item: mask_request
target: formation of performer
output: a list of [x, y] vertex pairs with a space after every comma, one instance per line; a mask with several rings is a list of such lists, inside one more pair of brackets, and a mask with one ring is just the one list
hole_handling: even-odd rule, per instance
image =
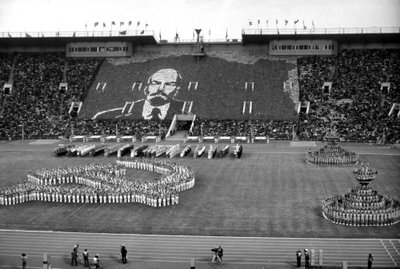
[[348, 193], [343, 195], [338, 195], [330, 197], [322, 201], [323, 216], [328, 220], [334, 223], [338, 224], [354, 226], [378, 226], [391, 225], [400, 222], [400, 201], [380, 195], [377, 191], [372, 189], [368, 184], [375, 179], [377, 171], [362, 163], [361, 168], [357, 169], [353, 171], [356, 180], [361, 184]]
[[352, 166], [357, 164], [359, 158], [358, 154], [344, 150], [337, 142], [333, 140], [334, 141], [329, 141], [327, 145], [317, 151], [313, 151], [309, 148], [306, 158], [306, 162], [310, 164], [322, 166]]
[[[0, 205], [11, 205], [31, 201], [40, 201], [74, 203], [143, 203], [155, 207], [171, 205], [179, 203], [179, 197], [178, 193], [193, 187], [195, 183], [194, 169], [175, 163], [151, 159], [136, 159], [134, 160], [118, 160], [116, 164], [91, 164], [74, 167], [71, 166], [62, 168], [50, 169], [39, 169], [29, 174], [27, 182], [0, 189]], [[143, 180], [128, 178], [125, 171], [129, 168], [139, 169], [157, 172], [164, 175], [156, 180]]]

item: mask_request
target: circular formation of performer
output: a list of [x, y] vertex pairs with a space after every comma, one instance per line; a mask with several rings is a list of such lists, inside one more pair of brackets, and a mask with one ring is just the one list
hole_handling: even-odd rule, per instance
[[[179, 203], [179, 193], [193, 187], [195, 183], [195, 174], [192, 168], [179, 164], [161, 160], [149, 159], [143, 159], [125, 160], [116, 160], [116, 164], [90, 164], [78, 166], [70, 166], [62, 168], [48, 169], [40, 169], [28, 174], [28, 180], [27, 182], [0, 189], [0, 205], [12, 205], [30, 201], [39, 201], [73, 203], [141, 203], [155, 207], [167, 206]], [[138, 169], [150, 171], [163, 175], [159, 178], [154, 180], [147, 180], [127, 177], [126, 173], [127, 169]]]
[[313, 152], [310, 148], [307, 154], [306, 161], [309, 165], [310, 164], [321, 166], [352, 166], [357, 164], [359, 159], [358, 153], [349, 152], [344, 149], [338, 144], [338, 140], [334, 137], [326, 137], [328, 143], [322, 148]]
[[334, 223], [339, 224], [353, 226], [380, 226], [391, 225], [400, 222], [400, 201], [380, 195], [377, 191], [372, 189], [369, 183], [374, 180], [377, 173], [375, 169], [370, 168], [368, 164], [365, 165], [362, 163], [360, 168], [353, 171], [353, 173], [360, 186], [353, 189], [348, 193], [343, 195], [338, 195], [330, 197], [322, 201], [322, 208], [324, 218]]

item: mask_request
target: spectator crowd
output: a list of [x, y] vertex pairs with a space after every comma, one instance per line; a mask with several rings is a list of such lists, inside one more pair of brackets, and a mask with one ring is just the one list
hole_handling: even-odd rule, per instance
[[[286, 121], [276, 121], [250, 118], [225, 120], [211, 119], [197, 119], [189, 135], [204, 136], [243, 136], [252, 137], [263, 136], [275, 139], [323, 140], [330, 128], [334, 127], [342, 141], [396, 143], [400, 138], [400, 119], [394, 115], [388, 116], [392, 103], [400, 103], [400, 93], [398, 89], [400, 82], [400, 50], [369, 49], [371, 50], [344, 50], [336, 56], [318, 56], [302, 57], [297, 60], [301, 103], [310, 102], [310, 113], [300, 113], [298, 120]], [[33, 53], [0, 54], [0, 83], [4, 84], [12, 72], [13, 82], [13, 93], [5, 99], [2, 92], [0, 115], [0, 139], [30, 139], [64, 137], [75, 135], [135, 135], [139, 138], [146, 135], [158, 135], [165, 137], [171, 121], [119, 120], [89, 120], [71, 117], [68, 112], [71, 102], [85, 100], [90, 87], [102, 63], [101, 59], [71, 59], [58, 52]], [[68, 82], [68, 90], [64, 92], [59, 89], [59, 82]], [[332, 82], [332, 88], [327, 91], [323, 89], [324, 82]], [[383, 82], [390, 82], [390, 89], [380, 90]]]

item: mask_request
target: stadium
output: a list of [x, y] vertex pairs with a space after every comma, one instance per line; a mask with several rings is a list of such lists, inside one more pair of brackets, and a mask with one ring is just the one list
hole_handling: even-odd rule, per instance
[[[310, 266], [322, 268], [366, 268], [368, 254], [372, 252], [374, 268], [398, 268], [400, 264], [400, 226], [399, 222], [400, 178], [400, 73], [400, 29], [394, 28], [309, 29], [304, 28], [290, 30], [243, 28], [240, 39], [207, 40], [198, 28], [191, 40], [164, 40], [153, 30], [58, 32], [36, 32], [4, 33], [0, 36], [0, 217], [0, 268], [13, 268], [21, 266], [21, 253], [27, 253], [29, 268], [71, 268], [71, 250], [79, 243], [79, 255], [87, 248], [91, 258], [98, 254], [105, 268], [296, 268], [296, 251], [302, 251], [301, 266], [305, 264], [305, 248], [310, 252]], [[324, 202], [339, 196], [358, 186], [355, 176], [366, 186], [366, 179], [359, 174], [362, 169], [374, 172], [372, 187], [378, 194], [351, 208], [369, 208], [361, 218], [328, 216]], [[223, 264], [212, 263], [210, 250], [219, 246], [224, 248]], [[128, 248], [128, 263], [123, 265], [118, 254], [122, 244]], [[330, 138], [335, 141], [334, 155], [324, 155]], [[122, 192], [125, 186], [133, 186], [134, 192]]]

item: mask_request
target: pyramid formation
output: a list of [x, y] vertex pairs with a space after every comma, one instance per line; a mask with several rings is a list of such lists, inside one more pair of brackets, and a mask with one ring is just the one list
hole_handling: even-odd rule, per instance
[[361, 163], [361, 167], [353, 171], [354, 177], [361, 184], [344, 195], [338, 195], [332, 196], [322, 201], [322, 208], [324, 218], [336, 224], [355, 226], [383, 226], [397, 224], [400, 220], [400, 201], [381, 195], [368, 184], [375, 179], [377, 174], [376, 170], [372, 168], [367, 164]]
[[309, 150], [307, 154], [306, 161], [309, 164], [321, 166], [352, 166], [358, 164], [359, 157], [357, 153], [347, 151], [340, 146], [338, 142], [340, 138], [334, 135], [330, 135], [326, 136], [327, 144], [323, 147], [317, 151], [313, 151]]

